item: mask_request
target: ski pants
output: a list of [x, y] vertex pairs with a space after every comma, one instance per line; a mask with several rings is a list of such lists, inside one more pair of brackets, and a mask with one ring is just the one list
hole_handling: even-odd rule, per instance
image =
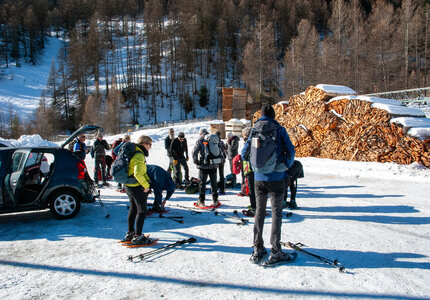
[[224, 163], [221, 163], [218, 168], [219, 172], [220, 181], [218, 182], [220, 182], [219, 191], [223, 193], [225, 192], [225, 185], [224, 168]]
[[125, 184], [125, 189], [126, 193], [129, 197], [130, 207], [128, 215], [128, 232], [134, 232], [138, 235], [141, 235], [145, 219], [146, 218], [148, 193], [144, 193], [144, 189], [142, 186], [130, 187]]
[[250, 204], [253, 209], [256, 209], [256, 198], [255, 187], [254, 172], [251, 172], [246, 175], [245, 176], [246, 179], [248, 184], [249, 196], [250, 200]]
[[98, 182], [98, 173], [100, 169], [101, 174], [101, 178], [104, 183], [106, 180], [106, 165], [105, 156], [96, 156], [95, 159], [94, 179], [94, 181]]
[[212, 200], [215, 201], [218, 199], [217, 184], [217, 169], [215, 168], [213, 169], [199, 169], [199, 200], [203, 202], [205, 201], [206, 187], [208, 176], [209, 176], [211, 186]]
[[271, 207], [272, 213], [272, 222], [270, 238], [270, 242], [272, 246], [271, 250], [271, 254], [276, 254], [282, 251], [280, 242], [282, 221], [282, 217], [283, 201], [285, 189], [285, 179], [278, 181], [255, 181], [256, 205], [257, 203], [254, 227], [254, 250], [260, 252], [264, 246], [263, 234], [264, 222], [265, 219], [268, 195], [270, 194]]
[[237, 180], [236, 176], [237, 175], [233, 173], [233, 159], [229, 159], [230, 173], [231, 174], [232, 174], [234, 178], [234, 179], [235, 184]]
[[168, 156], [169, 160], [169, 164], [167, 170], [167, 171], [169, 174], [170, 176], [172, 172], [172, 169], [174, 173], [174, 169], [173, 158], [170, 156]]
[[180, 180], [181, 166], [181, 164], [183, 168], [185, 173], [185, 180], [188, 181], [189, 181], [189, 170], [186, 159], [184, 157], [183, 159], [179, 159], [178, 158], [177, 163], [174, 167], [175, 183], [177, 184], [181, 184]]

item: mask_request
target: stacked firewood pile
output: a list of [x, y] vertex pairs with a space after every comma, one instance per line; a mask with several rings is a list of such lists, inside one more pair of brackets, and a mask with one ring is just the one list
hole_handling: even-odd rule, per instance
[[[422, 141], [418, 138], [407, 135], [399, 124], [390, 123], [391, 118], [395, 117], [385, 110], [373, 107], [371, 102], [361, 100], [338, 97], [334, 100], [327, 102], [328, 98], [324, 91], [310, 86], [303, 94], [292, 96], [288, 102], [279, 103], [274, 106], [277, 121], [285, 127], [296, 150], [296, 156], [301, 157], [309, 156], [341, 160], [358, 161], [393, 162], [403, 164], [409, 164], [413, 162], [418, 162], [425, 166], [430, 168], [430, 140]], [[257, 111], [254, 115], [254, 122], [261, 116]]]

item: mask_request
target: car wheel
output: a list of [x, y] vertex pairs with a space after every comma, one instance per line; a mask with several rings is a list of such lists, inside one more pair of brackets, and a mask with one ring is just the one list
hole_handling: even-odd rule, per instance
[[55, 193], [51, 199], [50, 204], [50, 210], [56, 218], [61, 219], [69, 219], [74, 217], [79, 212], [81, 205], [79, 198], [74, 192], [66, 190]]

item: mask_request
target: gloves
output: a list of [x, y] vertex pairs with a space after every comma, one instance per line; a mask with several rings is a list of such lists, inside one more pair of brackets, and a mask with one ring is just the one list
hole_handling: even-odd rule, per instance
[[178, 164], [178, 161], [177, 160], [173, 160], [173, 164], [176, 165]]

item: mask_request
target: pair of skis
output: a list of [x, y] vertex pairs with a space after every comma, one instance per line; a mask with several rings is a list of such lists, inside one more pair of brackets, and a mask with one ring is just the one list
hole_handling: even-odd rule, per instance
[[294, 250], [302, 252], [316, 258], [324, 263], [329, 265], [338, 269], [339, 272], [344, 273], [345, 271], [345, 266], [338, 261], [337, 259], [333, 260], [327, 258], [310, 252], [302, 248], [305, 245], [299, 242], [300, 243], [294, 243], [296, 244], [290, 242], [284, 243], [286, 242], [281, 242], [281, 245], [294, 249]]
[[193, 237], [191, 237], [187, 239], [180, 240], [174, 243], [149, 251], [148, 252], [133, 256], [132, 255], [128, 256], [128, 260], [130, 261], [134, 261], [136, 259], [140, 259], [141, 262], [149, 257], [150, 257], [175, 247], [186, 244], [190, 244], [196, 242], [196, 239]]

